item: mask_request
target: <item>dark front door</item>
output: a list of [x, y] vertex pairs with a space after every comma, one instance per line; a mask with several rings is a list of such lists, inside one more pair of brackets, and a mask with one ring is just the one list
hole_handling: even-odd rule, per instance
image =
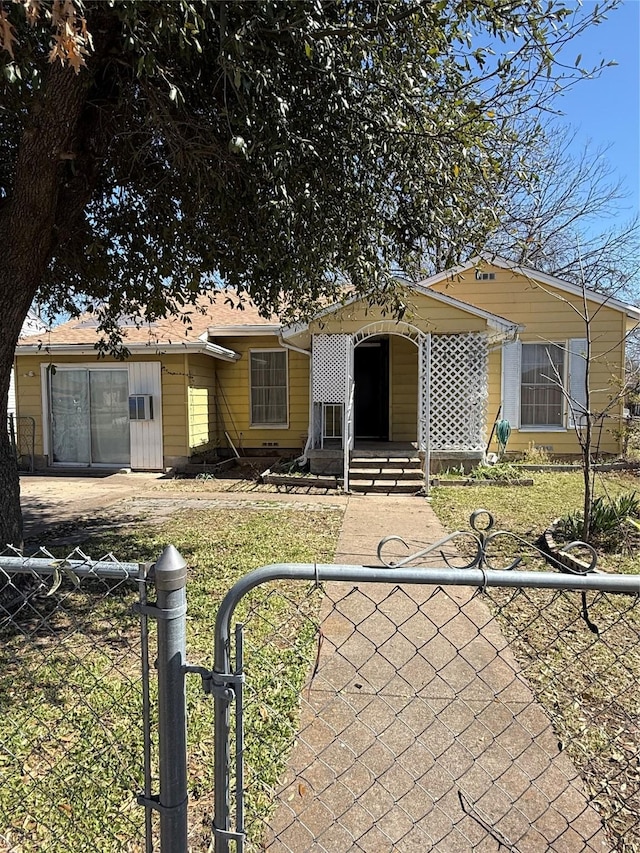
[[389, 398], [389, 354], [388, 339], [382, 338], [377, 340], [365, 341], [354, 349], [354, 369], [355, 391], [354, 403], [355, 423], [355, 439], [363, 439], [387, 441], [389, 436], [388, 402]]

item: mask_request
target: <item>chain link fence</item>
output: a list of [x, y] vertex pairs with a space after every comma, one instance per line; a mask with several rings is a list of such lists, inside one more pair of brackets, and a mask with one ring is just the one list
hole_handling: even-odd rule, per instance
[[122, 563], [111, 553], [96, 562], [77, 550], [58, 560], [44, 549], [30, 559], [14, 551], [5, 551], [0, 559], [0, 851], [27, 853], [38, 851], [143, 851], [152, 838], [150, 812], [137, 805], [136, 794], [150, 787], [150, 739], [149, 716], [141, 672], [148, 673], [146, 619], [133, 610], [146, 597], [144, 571], [136, 564]]
[[[407, 559], [386, 566], [274, 565], [247, 574], [227, 594], [217, 613], [214, 668], [186, 664], [186, 562], [169, 546], [153, 568], [118, 561], [111, 553], [97, 562], [77, 550], [60, 560], [44, 551], [29, 559], [12, 551], [0, 558], [0, 852], [132, 851], [186, 853], [242, 851], [404, 853], [427, 850], [532, 853], [547, 851], [640, 851], [640, 616], [638, 575], [556, 573], [502, 550], [508, 569], [492, 569], [482, 534], [475, 557], [457, 557], [446, 540]], [[215, 810], [212, 833], [188, 833], [187, 792], [191, 797], [191, 818], [202, 810], [193, 755], [206, 762], [210, 730], [187, 762], [185, 681], [190, 672], [198, 675], [215, 708]], [[200, 732], [200, 724], [191, 705], [190, 727]], [[149, 655], [157, 664], [157, 678], [149, 676]], [[149, 586], [155, 589], [156, 603], [146, 601]]]
[[[289, 581], [268, 582], [239, 599], [241, 625], [228, 643], [229, 657], [217, 655], [216, 670], [230, 672], [235, 701], [220, 704], [218, 716], [230, 715], [228, 753], [223, 755], [224, 724], [217, 729], [216, 851], [364, 851], [508, 851], [512, 853], [640, 850], [640, 615], [638, 578], [594, 574], [586, 577], [530, 571], [440, 570], [394, 571], [353, 567], [273, 567], [261, 577], [316, 578], [304, 608], [293, 604]], [[224, 635], [232, 604], [223, 617], [218, 642]], [[225, 765], [228, 787], [223, 795]]]

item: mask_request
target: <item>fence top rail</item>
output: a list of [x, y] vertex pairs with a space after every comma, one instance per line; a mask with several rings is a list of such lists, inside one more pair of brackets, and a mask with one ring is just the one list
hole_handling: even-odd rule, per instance
[[35, 574], [45, 577], [52, 576], [61, 570], [68, 571], [80, 578], [89, 578], [115, 580], [127, 579], [132, 580], [144, 579], [146, 566], [138, 563], [122, 562], [115, 560], [63, 559], [32, 557], [23, 557], [17, 554], [10, 556], [0, 556], [0, 571], [8, 575], [15, 574]]
[[412, 584], [459, 586], [484, 589], [490, 587], [527, 588], [578, 591], [600, 591], [640, 596], [640, 575], [628, 575], [591, 572], [579, 575], [559, 572], [489, 569], [484, 567], [468, 568], [405, 566], [395, 568], [355, 565], [323, 564], [300, 564], [284, 563], [264, 566], [245, 575], [231, 588], [221, 603], [216, 620], [216, 654], [223, 649], [229, 634], [231, 621], [235, 607], [244, 595], [257, 586], [267, 582], [281, 580], [302, 580], [318, 583], [337, 581], [357, 583]]

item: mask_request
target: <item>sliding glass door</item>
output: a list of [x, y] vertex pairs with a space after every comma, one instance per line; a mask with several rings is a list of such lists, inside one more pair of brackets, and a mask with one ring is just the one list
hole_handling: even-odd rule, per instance
[[91, 464], [118, 465], [128, 465], [130, 460], [130, 440], [128, 374], [127, 370], [89, 370], [90, 404]]
[[70, 369], [57, 367], [50, 377], [51, 445], [53, 462], [58, 464], [119, 466], [130, 464], [130, 434], [128, 408], [128, 371], [124, 369], [94, 369], [76, 368]]

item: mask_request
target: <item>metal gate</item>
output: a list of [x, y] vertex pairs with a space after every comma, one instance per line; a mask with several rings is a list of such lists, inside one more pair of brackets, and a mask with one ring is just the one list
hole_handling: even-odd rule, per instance
[[[392, 535], [379, 544], [380, 567], [277, 563], [249, 573], [229, 590], [216, 615], [214, 668], [187, 663], [187, 566], [170, 545], [153, 567], [119, 562], [111, 555], [95, 562], [78, 550], [61, 559], [0, 554], [0, 633], [2, 637], [3, 725], [0, 732], [0, 850], [125, 850], [205, 853], [211, 835], [188, 833], [189, 802], [198, 796], [193, 753], [187, 761], [185, 682], [190, 673], [198, 674], [215, 707], [215, 808], [211, 828], [216, 853], [254, 850], [411, 853], [419, 851], [633, 851], [640, 849], [640, 606], [640, 576], [600, 573], [593, 550], [574, 542], [545, 565], [539, 551], [508, 532], [494, 531], [492, 516], [480, 510], [472, 515], [471, 526], [407, 557], [404, 543]], [[582, 563], [570, 558], [582, 546]], [[147, 662], [155, 659], [156, 682]]]
[[[334, 565], [270, 565], [246, 575], [228, 592], [217, 615], [212, 691], [215, 703], [215, 812], [213, 828], [215, 851], [395, 851], [438, 850], [587, 851], [630, 850], [640, 835], [640, 789], [635, 759], [638, 743], [639, 577], [598, 573], [594, 551], [587, 549], [587, 562], [562, 571], [538, 570], [533, 561], [540, 552], [508, 533], [491, 530], [493, 519], [481, 511], [472, 516], [473, 532], [457, 533], [405, 559], [384, 557], [389, 550], [401, 548], [396, 536], [381, 541], [378, 552], [386, 567]], [[466, 541], [467, 558], [460, 558], [452, 544]], [[613, 785], [621, 792], [617, 800], [606, 793]], [[590, 767], [582, 759], [588, 748]]]

